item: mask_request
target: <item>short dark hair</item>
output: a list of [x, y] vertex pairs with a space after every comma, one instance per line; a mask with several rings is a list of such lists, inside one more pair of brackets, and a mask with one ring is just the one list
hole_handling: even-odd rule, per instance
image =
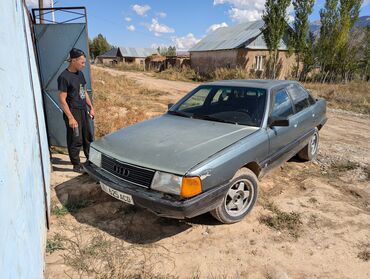
[[85, 53], [81, 50], [76, 48], [72, 48], [69, 53], [69, 57], [68, 61], [71, 61], [71, 59], [78, 58], [81, 56], [85, 56], [86, 57]]

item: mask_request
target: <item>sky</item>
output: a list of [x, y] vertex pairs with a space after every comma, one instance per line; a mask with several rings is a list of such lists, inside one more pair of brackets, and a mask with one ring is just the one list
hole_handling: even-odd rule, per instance
[[[93, 38], [100, 33], [106, 37], [109, 43], [116, 46], [135, 47], [154, 47], [175, 45], [178, 50], [187, 50], [210, 32], [220, 27], [234, 25], [246, 21], [260, 20], [264, 6], [265, 0], [188, 0], [184, 1], [176, 0], [63, 0], [54, 0], [55, 7], [70, 6], [85, 6], [87, 10], [89, 38]], [[325, 0], [316, 0], [310, 20], [314, 21], [319, 19], [319, 10], [324, 6]], [[370, 0], [365, 0], [361, 9], [360, 16], [370, 15]], [[38, 0], [26, 0], [32, 7]], [[52, 0], [44, 0], [45, 6]], [[288, 10], [292, 15], [293, 10], [291, 6]]]

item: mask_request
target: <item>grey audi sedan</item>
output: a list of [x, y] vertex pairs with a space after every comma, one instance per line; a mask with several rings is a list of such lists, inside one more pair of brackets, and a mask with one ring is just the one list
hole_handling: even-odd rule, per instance
[[318, 152], [319, 131], [326, 122], [326, 101], [314, 99], [302, 85], [293, 81], [257, 80], [233, 80], [207, 83], [199, 86], [185, 96], [174, 105], [170, 105], [168, 111], [160, 116], [117, 131], [91, 143], [89, 164], [84, 167], [88, 174], [100, 182], [103, 191], [124, 202], [145, 208], [160, 216], [175, 218], [189, 218], [209, 212], [222, 223], [232, 223], [240, 221], [251, 211], [257, 200], [259, 179], [268, 171], [297, 154], [303, 160], [313, 160]]

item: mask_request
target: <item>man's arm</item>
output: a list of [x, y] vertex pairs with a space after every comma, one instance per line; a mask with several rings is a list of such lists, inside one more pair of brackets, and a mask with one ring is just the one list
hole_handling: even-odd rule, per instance
[[59, 94], [59, 100], [63, 110], [67, 117], [69, 121], [69, 126], [73, 129], [77, 127], [78, 127], [78, 123], [75, 119], [71, 112], [69, 107], [66, 101], [67, 96], [67, 92], [65, 92], [61, 91]]
[[90, 109], [90, 114], [91, 118], [94, 118], [94, 109], [89, 95], [86, 91], [86, 103]]

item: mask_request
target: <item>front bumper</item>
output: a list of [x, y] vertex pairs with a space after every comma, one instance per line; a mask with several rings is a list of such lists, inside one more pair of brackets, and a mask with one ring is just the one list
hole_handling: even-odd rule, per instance
[[191, 218], [210, 211], [217, 207], [221, 202], [228, 189], [228, 184], [219, 186], [206, 191], [190, 199], [178, 200], [166, 194], [132, 184], [116, 177], [90, 163], [84, 166], [85, 171], [94, 179], [102, 182], [108, 186], [118, 191], [131, 195], [135, 204], [152, 212], [159, 216], [178, 219]]

